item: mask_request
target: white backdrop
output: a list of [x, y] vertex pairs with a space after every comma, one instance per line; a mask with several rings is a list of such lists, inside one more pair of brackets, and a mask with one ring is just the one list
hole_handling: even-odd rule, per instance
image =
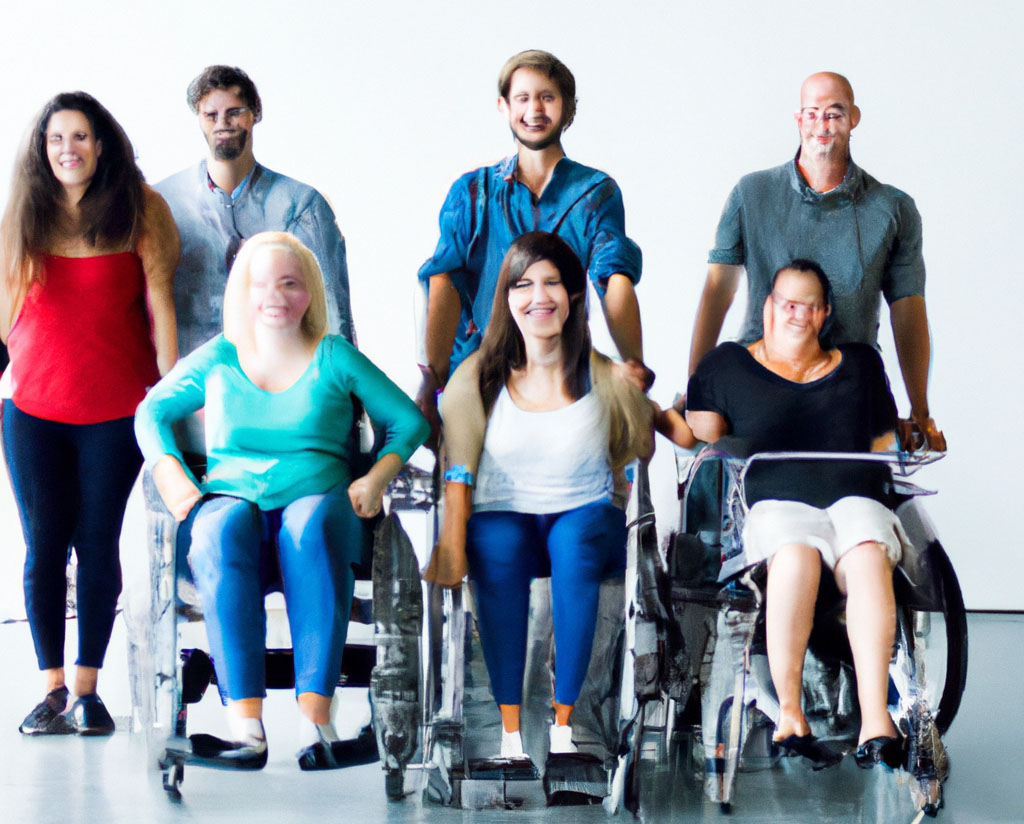
[[[929, 311], [934, 343], [930, 404], [952, 447], [949, 458], [918, 477], [942, 493], [928, 504], [973, 608], [1024, 609], [1017, 511], [1022, 499], [1012, 430], [1021, 398], [1020, 367], [1011, 362], [1024, 290], [1013, 238], [1024, 223], [1021, 193], [1024, 69], [1020, 53], [1022, 11], [1015, 0], [973, 3], [829, 2], [557, 2], [330, 2], [323, 0], [158, 3], [112, 0], [99, 5], [37, 0], [5, 7], [0, 35], [2, 119], [0, 133], [0, 198], [6, 199], [8, 171], [23, 130], [43, 102], [55, 92], [79, 87], [97, 96], [126, 127], [148, 180], [155, 181], [197, 160], [205, 150], [196, 123], [183, 101], [186, 84], [208, 63], [240, 64], [255, 79], [264, 101], [264, 122], [255, 129], [256, 155], [264, 164], [317, 186], [333, 203], [348, 244], [354, 310], [361, 348], [411, 393], [416, 384], [413, 300], [416, 270], [436, 244], [436, 216], [447, 188], [458, 174], [511, 152], [509, 132], [495, 109], [495, 76], [505, 58], [524, 48], [546, 48], [565, 60], [577, 77], [579, 110], [563, 144], [570, 157], [611, 172], [624, 192], [628, 231], [645, 252], [640, 298], [647, 360], [658, 374], [653, 396], [666, 403], [684, 382], [690, 332], [718, 214], [739, 175], [785, 161], [798, 145], [793, 115], [800, 81], [813, 70], [837, 70], [851, 78], [864, 117], [851, 142], [856, 161], [873, 175], [913, 194], [924, 219]], [[21, 541], [5, 482], [0, 497], [0, 606], [6, 614], [19, 598]], [[675, 510], [670, 451], [663, 441], [655, 464], [659, 520], [669, 525]], [[902, 413], [907, 408], [884, 316], [882, 344]], [[726, 323], [735, 329], [741, 305]]]

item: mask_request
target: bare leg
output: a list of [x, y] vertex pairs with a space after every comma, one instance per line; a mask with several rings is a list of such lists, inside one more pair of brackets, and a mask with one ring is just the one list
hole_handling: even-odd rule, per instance
[[520, 730], [520, 705], [514, 705], [500, 704], [499, 708], [501, 715], [503, 728], [505, 732], [516, 732]]
[[248, 718], [261, 720], [263, 700], [262, 698], [243, 698], [245, 699], [229, 700], [228, 705], [229, 713], [238, 718]]
[[[98, 674], [99, 670], [95, 667], [77, 666], [76, 670], [73, 693], [78, 696], [93, 694], [97, 691]], [[61, 670], [62, 675], [61, 680], [63, 683], [63, 670]]]
[[332, 697], [313, 692], [303, 692], [296, 697], [299, 708], [303, 715], [315, 724], [322, 725], [330, 723], [331, 719], [330, 713], [331, 709]]
[[887, 710], [888, 673], [895, 633], [896, 612], [892, 580], [893, 567], [882, 545], [870, 542], [856, 546], [839, 560], [835, 569], [838, 586], [847, 596], [846, 617], [847, 631], [854, 660], [862, 722], [859, 743], [880, 736], [896, 737], [897, 731]]
[[561, 726], [568, 725], [569, 723], [570, 716], [573, 710], [573, 705], [565, 704], [561, 704], [557, 702], [553, 702], [555, 718], [555, 723]]
[[780, 703], [780, 715], [774, 738], [780, 740], [792, 735], [803, 736], [811, 731], [802, 710], [802, 677], [804, 660], [812, 624], [820, 577], [820, 554], [815, 548], [805, 545], [793, 544], [782, 547], [769, 562], [767, 586], [766, 623], [766, 640], [770, 671]]
[[43, 670], [47, 693], [65, 685], [65, 671], [63, 667], [49, 669]]

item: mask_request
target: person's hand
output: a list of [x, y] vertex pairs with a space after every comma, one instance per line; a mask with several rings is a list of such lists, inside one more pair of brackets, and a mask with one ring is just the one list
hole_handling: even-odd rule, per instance
[[422, 380], [414, 400], [430, 426], [431, 432], [424, 445], [436, 454], [438, 450], [441, 427], [441, 421], [437, 406], [437, 393], [442, 387], [435, 370], [429, 366], [420, 365]]
[[352, 482], [348, 488], [348, 494], [355, 514], [362, 518], [370, 518], [375, 516], [381, 511], [386, 483], [382, 485], [370, 473]]
[[423, 580], [447, 588], [454, 588], [460, 586], [468, 571], [468, 563], [464, 547], [460, 548], [454, 547], [445, 541], [443, 534], [441, 539], [434, 547], [429, 564], [423, 574]]
[[936, 422], [930, 417], [924, 416], [920, 418], [915, 417], [914, 419], [924, 438], [924, 444], [926, 448], [934, 451], [943, 452], [947, 451], [946, 441], [944, 435], [937, 427]]
[[171, 455], [164, 455], [154, 466], [152, 470], [153, 480], [162, 499], [175, 520], [179, 522], [183, 521], [194, 506], [202, 497], [202, 493], [185, 471], [178, 459]]
[[654, 382], [655, 374], [641, 361], [635, 358], [630, 358], [622, 362], [617, 362], [613, 365], [614, 373], [620, 378], [633, 384], [641, 391], [646, 393]]

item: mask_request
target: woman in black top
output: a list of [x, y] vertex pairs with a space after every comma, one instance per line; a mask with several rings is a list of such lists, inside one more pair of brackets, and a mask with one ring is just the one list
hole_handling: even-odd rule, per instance
[[[854, 657], [862, 722], [856, 759], [859, 766], [870, 767], [882, 760], [894, 768], [902, 763], [902, 743], [886, 707], [888, 667], [895, 630], [895, 606], [891, 575], [906, 541], [895, 515], [884, 505], [890, 480], [887, 469], [879, 464], [853, 461], [754, 464], [747, 476], [748, 503], [752, 504], [744, 529], [744, 546], [748, 561], [767, 560], [766, 636], [770, 669], [781, 707], [775, 739], [783, 749], [809, 757], [820, 765], [837, 764], [841, 756], [815, 741], [802, 710], [802, 671], [824, 557], [847, 599], [847, 629]], [[704, 358], [689, 383], [685, 423], [670, 409], [658, 428], [670, 435], [688, 425], [700, 441], [712, 442], [727, 434], [743, 439], [750, 451], [806, 451], [867, 452], [890, 447], [897, 413], [879, 355], [863, 343], [824, 349], [819, 338], [831, 312], [829, 282], [817, 263], [797, 259], [777, 272], [764, 307], [764, 338], [746, 347], [733, 343], [721, 344]]]

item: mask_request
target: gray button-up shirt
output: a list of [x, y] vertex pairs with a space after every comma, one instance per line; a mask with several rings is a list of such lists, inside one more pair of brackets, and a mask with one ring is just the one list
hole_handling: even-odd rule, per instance
[[166, 179], [154, 186], [170, 206], [181, 240], [181, 259], [175, 275], [174, 291], [179, 353], [182, 357], [222, 331], [222, 303], [228, 270], [243, 240], [263, 231], [289, 231], [311, 249], [323, 272], [326, 286], [330, 329], [354, 343], [345, 243], [330, 205], [314, 188], [256, 164], [244, 189], [233, 202], [230, 194], [212, 187], [205, 160]]
[[796, 257], [817, 261], [829, 277], [834, 293], [833, 343], [861, 342], [876, 346], [881, 294], [889, 304], [904, 297], [924, 294], [925, 277], [920, 216], [911, 197], [892, 186], [882, 184], [851, 162], [841, 185], [826, 193], [815, 192], [806, 182], [793, 160], [780, 166], [744, 176], [730, 193], [721, 217], [708, 262], [746, 266], [749, 293], [747, 311], [739, 340], [744, 345], [762, 338], [762, 311], [775, 271]]

